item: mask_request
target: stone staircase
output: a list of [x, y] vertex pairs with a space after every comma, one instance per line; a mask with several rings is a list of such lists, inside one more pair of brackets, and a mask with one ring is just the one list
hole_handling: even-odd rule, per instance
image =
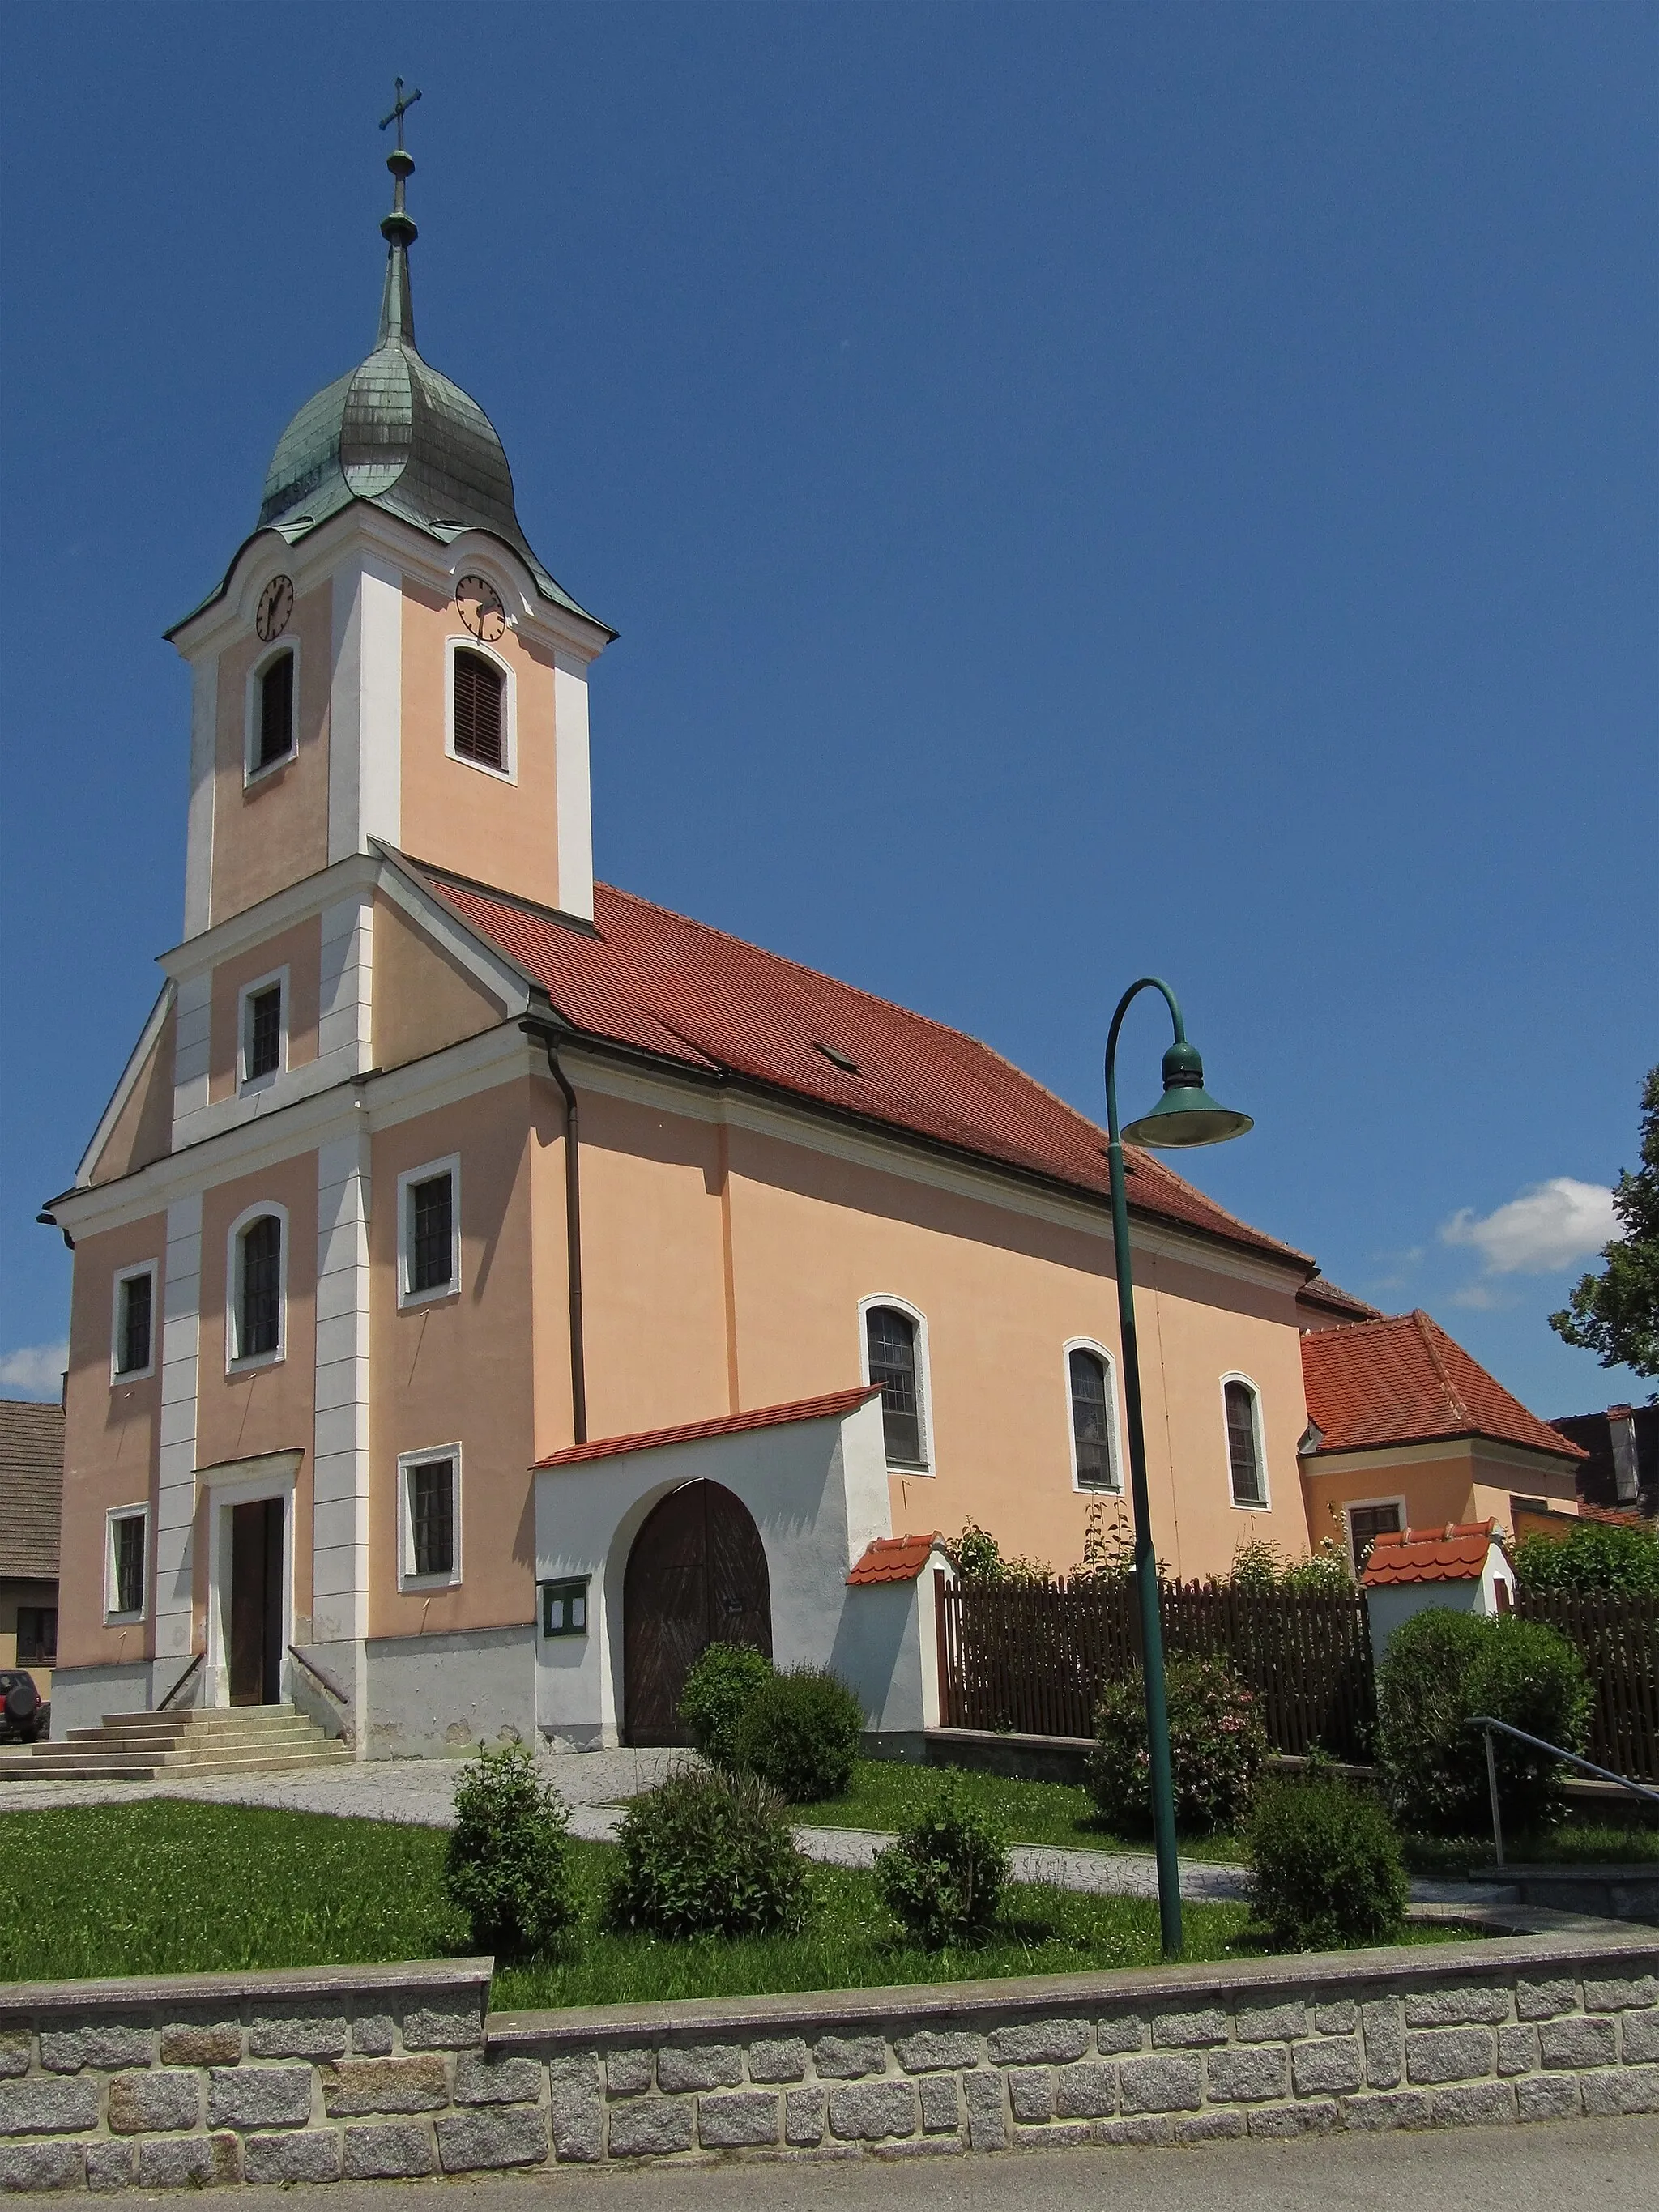
[[108, 1715], [99, 1727], [72, 1729], [67, 1739], [0, 1753], [0, 1779], [68, 1780], [191, 1778], [253, 1772], [319, 1768], [349, 1762], [351, 1753], [289, 1705]]

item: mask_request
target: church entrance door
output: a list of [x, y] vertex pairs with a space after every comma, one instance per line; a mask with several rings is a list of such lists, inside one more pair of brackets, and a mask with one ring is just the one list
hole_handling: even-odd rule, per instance
[[230, 1632], [229, 1640], [229, 1701], [232, 1705], [275, 1705], [280, 1701], [284, 1499], [275, 1498], [234, 1505], [232, 1513]]
[[653, 1509], [635, 1540], [626, 1568], [623, 1589], [624, 1727], [627, 1741], [635, 1745], [678, 1745], [690, 1741], [677, 1716], [687, 1672], [711, 1641], [753, 1645], [769, 1657], [772, 1650], [769, 1579], [763, 1547], [753, 1518], [739, 1499], [720, 1484], [701, 1480], [676, 1489]]

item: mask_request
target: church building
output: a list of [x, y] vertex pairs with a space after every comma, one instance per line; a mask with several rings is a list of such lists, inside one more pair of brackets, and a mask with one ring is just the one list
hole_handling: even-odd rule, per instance
[[[1126, 1477], [1111, 1221], [1103, 1132], [975, 1039], [594, 880], [589, 798], [589, 672], [616, 636], [544, 568], [520, 523], [507, 456], [484, 412], [416, 350], [401, 146], [378, 334], [368, 357], [302, 406], [276, 446], [256, 526], [209, 597], [168, 633], [192, 681], [184, 934], [160, 959], [165, 984], [73, 1181], [50, 1211], [75, 1247], [53, 1735], [124, 1711], [297, 1701], [364, 1755], [441, 1752], [509, 1731], [575, 1746], [667, 1739], [688, 1660], [714, 1634], [838, 1667], [864, 1698], [872, 1728], [901, 1736], [937, 1714], [929, 1569], [967, 1521], [1063, 1571], [1081, 1556], [1091, 1510], [1118, 1514]], [[1310, 1477], [1304, 1336], [1376, 1317], [1320, 1279], [1310, 1256], [1233, 1217], [1146, 1152], [1130, 1150], [1128, 1184], [1155, 1543], [1172, 1574], [1221, 1574], [1249, 1537], [1298, 1556], [1332, 1531], [1341, 1468]], [[1521, 1437], [1526, 1490], [1571, 1501], [1573, 1452]]]

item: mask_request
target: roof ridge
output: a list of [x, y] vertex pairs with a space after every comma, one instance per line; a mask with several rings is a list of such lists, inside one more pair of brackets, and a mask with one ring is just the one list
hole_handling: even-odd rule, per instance
[[1438, 1328], [1423, 1309], [1413, 1309], [1410, 1317], [1414, 1324], [1440, 1382], [1448, 1402], [1455, 1416], [1472, 1431], [1479, 1425], [1453, 1382], [1443, 1356], [1431, 1333]]

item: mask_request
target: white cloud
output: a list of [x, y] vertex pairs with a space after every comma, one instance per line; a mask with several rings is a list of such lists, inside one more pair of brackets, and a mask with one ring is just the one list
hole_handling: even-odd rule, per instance
[[30, 1347], [22, 1347], [0, 1355], [0, 1385], [35, 1395], [56, 1397], [60, 1393], [63, 1373], [69, 1364], [69, 1348], [67, 1341]]
[[1557, 1271], [1596, 1254], [1618, 1232], [1611, 1189], [1563, 1176], [1534, 1186], [1485, 1217], [1478, 1217], [1471, 1207], [1460, 1209], [1438, 1232], [1444, 1243], [1473, 1246], [1480, 1252], [1487, 1274], [1543, 1273]]

